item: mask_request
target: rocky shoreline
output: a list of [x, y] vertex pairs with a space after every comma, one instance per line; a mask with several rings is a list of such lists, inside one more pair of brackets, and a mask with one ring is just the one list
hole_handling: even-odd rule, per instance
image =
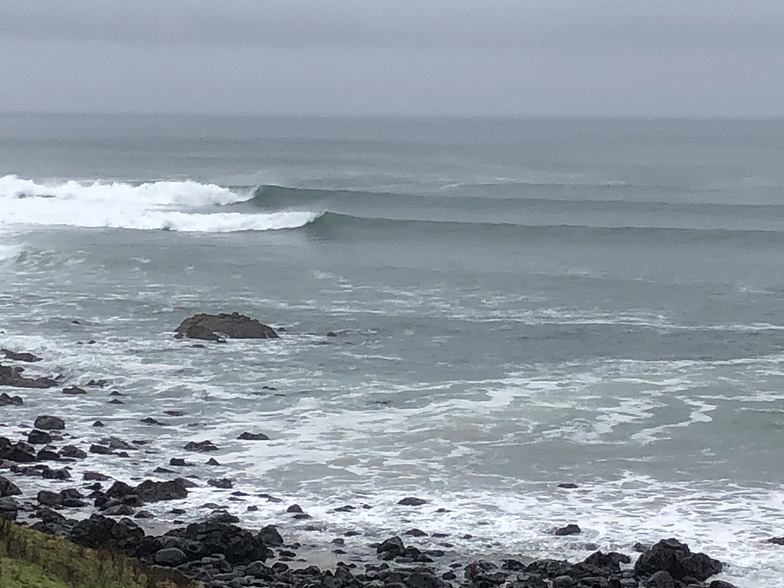
[[[271, 524], [255, 529], [242, 528], [239, 518], [213, 504], [209, 514], [193, 522], [155, 531], [155, 516], [147, 510], [150, 504], [185, 499], [192, 488], [206, 486], [224, 490], [232, 489], [231, 478], [196, 479], [177, 475], [171, 467], [187, 466], [186, 459], [174, 459], [155, 470], [164, 480], [145, 479], [133, 485], [102, 471], [84, 470], [80, 481], [71, 477], [72, 465], [101, 455], [123, 460], [149, 442], [108, 437], [99, 443], [86, 444], [69, 435], [67, 418], [40, 414], [21, 438], [0, 437], [0, 516], [88, 547], [109, 548], [152, 565], [174, 569], [210, 588], [237, 588], [247, 586], [295, 586], [299, 588], [449, 588], [457, 586], [487, 588], [506, 586], [517, 588], [732, 588], [732, 584], [712, 578], [723, 570], [723, 564], [703, 553], [692, 553], [688, 546], [674, 539], [665, 539], [652, 546], [635, 545], [639, 555], [596, 551], [583, 561], [574, 563], [551, 559], [505, 559], [497, 561], [472, 558], [467, 553], [455, 558], [446, 535], [413, 529], [379, 542], [368, 542], [361, 554], [347, 554], [343, 536], [323, 545], [304, 545]], [[6, 363], [0, 363], [0, 386], [10, 387], [10, 393], [0, 393], [0, 424], [8, 422], [30, 388], [61, 387], [63, 394], [83, 394], [87, 391], [56, 376], [27, 377], [23, 364], [39, 361], [34, 354], [2, 349]], [[236, 313], [223, 315], [196, 315], [177, 327], [178, 337], [199, 339], [218, 343], [232, 337], [277, 338], [274, 329]], [[183, 443], [183, 451], [209, 455], [216, 447], [208, 441]], [[285, 511], [296, 520], [311, 518], [295, 503]], [[580, 534], [579, 526], [573, 524], [553, 529], [556, 535]], [[245, 432], [239, 439], [263, 442], [269, 438], [261, 432]], [[404, 497], [399, 504], [414, 509], [426, 502], [418, 497]], [[90, 380], [88, 387], [104, 389], [106, 380]], [[247, 494], [235, 490], [228, 499], [241, 501]], [[370, 508], [370, 505], [345, 505], [342, 509]], [[51, 490], [53, 480], [61, 490]], [[258, 495], [274, 502], [271, 495]]]

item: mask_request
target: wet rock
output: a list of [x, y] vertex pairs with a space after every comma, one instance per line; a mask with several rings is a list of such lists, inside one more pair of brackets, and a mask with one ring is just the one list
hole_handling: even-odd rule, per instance
[[63, 419], [59, 417], [46, 415], [40, 415], [35, 419], [34, 426], [36, 429], [45, 430], [61, 430], [65, 429], [65, 423]]
[[420, 506], [426, 504], [427, 500], [415, 497], [406, 497], [398, 501], [397, 505], [410, 506]]
[[38, 492], [37, 497], [37, 502], [45, 506], [52, 507], [58, 507], [62, 506], [63, 499], [62, 495], [56, 492], [46, 490], [42, 490]]
[[6, 438], [0, 436], [0, 460], [5, 460], [22, 463], [26, 463], [33, 462], [37, 460], [36, 454], [34, 448], [29, 444], [21, 442], [12, 443]]
[[169, 567], [175, 567], [188, 561], [187, 555], [181, 550], [177, 548], [164, 548], [155, 553], [153, 560], [156, 564]]
[[24, 403], [22, 398], [18, 396], [11, 396], [4, 392], [0, 394], [0, 407], [9, 406], [22, 406]]
[[692, 554], [688, 546], [674, 539], [667, 539], [658, 542], [648, 551], [642, 554], [635, 564], [634, 571], [636, 577], [649, 577], [659, 571], [666, 571], [676, 580], [681, 580], [687, 577], [691, 577], [703, 582], [709, 577], [722, 571], [722, 563], [702, 553]]
[[53, 451], [45, 448], [38, 451], [36, 455], [37, 459], [43, 461], [55, 461], [60, 459], [60, 455]]
[[182, 467], [191, 467], [195, 465], [195, 464], [188, 462], [183, 458], [171, 458], [169, 462], [169, 466]]
[[767, 539], [766, 542], [778, 545], [783, 545], [784, 547], [784, 536], [780, 537], [775, 537]]
[[302, 513], [304, 512], [300, 505], [296, 504], [291, 504], [286, 510], [287, 513]]
[[42, 361], [42, 358], [36, 356], [31, 353], [25, 352], [16, 352], [4, 348], [0, 349], [0, 353], [4, 354], [5, 358], [14, 361], [28, 362], [30, 363]]
[[328, 337], [333, 338], [339, 336], [333, 331], [328, 331], [325, 336]]
[[188, 494], [187, 485], [187, 481], [182, 478], [178, 478], [174, 480], [163, 482], [157, 482], [150, 480], [146, 480], [136, 487], [135, 492], [146, 502], [153, 502], [186, 498]]
[[117, 399], [113, 399], [109, 401], [109, 404], [117, 405], [121, 405], [126, 404], [121, 400]]
[[211, 486], [217, 488], [224, 489], [228, 489], [232, 488], [233, 484], [231, 480], [227, 478], [220, 478], [218, 479], [209, 479], [207, 483]]
[[554, 534], [558, 536], [565, 536], [577, 534], [581, 534], [581, 530], [579, 526], [575, 524], [569, 524], [563, 527], [557, 528], [554, 530]]
[[676, 587], [676, 583], [672, 576], [667, 571], [661, 570], [655, 573], [645, 580], [644, 585], [645, 588], [677, 588], [682, 584], [678, 583]]
[[0, 386], [8, 386], [20, 388], [41, 389], [54, 387], [59, 385], [56, 380], [48, 377], [26, 378], [21, 375], [21, 368], [16, 368], [4, 365], [0, 365]]
[[238, 438], [239, 440], [262, 441], [271, 439], [268, 436], [262, 433], [257, 433], [243, 432]]
[[402, 556], [405, 552], [405, 547], [400, 537], [394, 536], [382, 542], [375, 550], [381, 559], [388, 560], [394, 559]]
[[91, 425], [94, 427], [103, 427], [105, 426], [101, 421], [97, 420]]
[[94, 454], [105, 455], [112, 455], [113, 453], [110, 448], [95, 444], [91, 444], [89, 448], [89, 452]]
[[41, 474], [44, 479], [66, 480], [71, 478], [70, 474], [67, 468], [57, 469], [51, 469], [47, 467], [41, 470]]
[[105, 387], [108, 383], [108, 381], [104, 379], [94, 380], [96, 379], [91, 379], [87, 384], [88, 387], [97, 387], [101, 388]]
[[220, 466], [220, 463], [216, 460], [214, 458], [210, 458], [206, 463], [206, 465], [216, 466]]
[[74, 385], [64, 388], [62, 392], [67, 395], [83, 395], [88, 393], [85, 390]]
[[120, 439], [112, 436], [109, 440], [109, 448], [115, 450], [138, 450], [138, 448]]
[[145, 424], [163, 426], [167, 426], [167, 423], [161, 422], [151, 417], [147, 417], [143, 419], [140, 419], [140, 422]]
[[50, 434], [40, 430], [34, 429], [29, 433], [27, 438], [27, 442], [31, 444], [48, 444], [52, 442], [52, 438]]
[[164, 413], [165, 414], [169, 416], [176, 417], [181, 417], [186, 415], [183, 411], [175, 410], [165, 410]]
[[402, 534], [404, 535], [418, 537], [428, 536], [427, 535], [429, 534], [419, 529], [415, 528], [407, 531]]
[[134, 514], [135, 510], [132, 506], [125, 504], [121, 504], [112, 506], [102, 511], [105, 516], [130, 516]]
[[187, 443], [184, 448], [185, 450], [197, 452], [204, 452], [217, 451], [218, 449], [210, 440], [204, 440], [206, 441], [198, 442], [192, 441]]
[[272, 546], [276, 546], [283, 545], [284, 542], [282, 537], [276, 527], [270, 524], [262, 528], [257, 536], [265, 545]]
[[89, 518], [78, 522], [68, 534], [68, 538], [75, 543], [92, 548], [110, 548], [114, 546], [124, 550], [137, 543], [145, 534], [143, 530], [129, 519], [125, 518], [119, 521], [97, 514], [93, 514]]
[[83, 459], [87, 457], [87, 453], [79, 448], [75, 446], [70, 445], [66, 445], [61, 448], [60, 453], [60, 457], [69, 458]]
[[177, 530], [177, 535], [203, 545], [204, 555], [217, 554], [223, 554], [228, 562], [234, 564], [247, 564], [257, 561], [265, 561], [274, 554], [258, 539], [249, 532], [234, 525], [212, 522], [189, 524], [185, 530]]
[[16, 499], [12, 497], [4, 497], [0, 499], [0, 518], [13, 521], [17, 518], [20, 505]]
[[244, 315], [235, 312], [230, 314], [222, 313], [217, 315], [205, 314], [198, 314], [184, 320], [175, 330], [179, 338], [183, 337], [217, 341], [220, 337], [237, 338], [250, 338], [273, 339], [279, 337], [274, 329]]
[[83, 473], [83, 479], [87, 481], [107, 481], [111, 480], [111, 477], [97, 472], [87, 471]]
[[572, 483], [559, 483], [556, 488], [567, 489], [577, 489], [579, 485]]
[[12, 482], [5, 477], [0, 475], [0, 498], [8, 497], [22, 494], [21, 490]]

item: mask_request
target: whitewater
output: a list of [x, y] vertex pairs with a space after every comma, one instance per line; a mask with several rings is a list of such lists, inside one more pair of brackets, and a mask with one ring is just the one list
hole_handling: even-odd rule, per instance
[[[119, 479], [159, 476], [154, 470], [183, 455], [184, 442], [211, 439], [219, 448], [217, 470], [198, 464], [177, 474], [232, 478], [235, 490], [253, 495], [255, 512], [218, 489], [200, 485], [181, 506], [196, 518], [203, 503], [218, 502], [249, 525], [278, 524], [282, 531], [321, 546], [351, 530], [363, 535], [345, 538], [347, 552], [414, 527], [446, 535], [447, 553], [581, 559], [596, 549], [632, 552], [632, 545], [672, 536], [728, 564], [722, 578], [742, 587], [784, 587], [784, 549], [766, 540], [784, 534], [784, 391], [784, 227], [784, 176], [775, 147], [784, 139], [782, 123], [745, 121], [437, 121], [423, 128], [417, 121], [233, 120], [184, 118], [163, 138], [155, 119], [114, 117], [87, 130], [68, 116], [22, 134], [0, 115], [0, 326], [2, 347], [33, 352], [45, 360], [26, 367], [30, 375], [61, 375], [76, 386], [104, 377], [108, 388], [72, 398], [55, 391], [26, 397], [24, 407], [0, 408], [6, 434], [21, 434], [37, 413], [67, 416], [70, 433], [89, 444], [109, 435], [150, 441], [149, 450], [124, 461], [95, 455], [72, 471], [103, 468]], [[237, 341], [197, 348], [172, 336], [177, 323], [196, 312], [241, 312], [283, 330], [275, 341]], [[241, 443], [236, 436], [249, 429], [270, 435], [268, 444]], [[406, 495], [429, 501], [416, 513], [396, 505]], [[298, 522], [284, 511], [295, 501], [314, 518]], [[581, 535], [555, 537], [553, 527], [579, 523]], [[162, 524], [178, 518], [162, 503], [152, 509]], [[373, 507], [334, 511], [347, 503]], [[265, 492], [283, 501], [254, 500]], [[140, 423], [148, 416], [165, 425]]]

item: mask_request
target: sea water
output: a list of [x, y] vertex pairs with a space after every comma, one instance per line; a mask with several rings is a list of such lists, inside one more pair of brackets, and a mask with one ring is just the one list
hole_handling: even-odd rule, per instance
[[[675, 537], [729, 565], [723, 577], [742, 586], [784, 586], [784, 550], [764, 540], [784, 534], [784, 136], [784, 121], [680, 120], [327, 119], [175, 116], [1, 115], [0, 120], [0, 325], [2, 346], [38, 353], [45, 361], [26, 367], [30, 375], [62, 374], [69, 385], [107, 378], [109, 385], [74, 398], [54, 390], [24, 391], [25, 406], [0, 409], [7, 433], [26, 430], [37, 414], [63, 415], [70, 432], [86, 443], [108, 436], [152, 441], [126, 459], [93, 455], [73, 470], [97, 469], [123, 480], [168, 477], [152, 471], [177, 456], [196, 463], [178, 474], [233, 478], [235, 488], [253, 495], [242, 502], [227, 501], [228, 492], [200, 485], [184, 504], [194, 519], [205, 501], [225, 505], [251, 527], [273, 522], [286, 534], [323, 544], [351, 529], [364, 535], [346, 539], [347, 550], [413, 527], [448, 534], [454, 552], [579, 559], [597, 548], [630, 552], [633, 543]], [[195, 312], [241, 312], [281, 329], [279, 340], [236, 340], [201, 348], [173, 338], [173, 328]], [[182, 451], [187, 440], [215, 442], [219, 467], [203, 465], [208, 457]], [[551, 530], [567, 523], [579, 523], [583, 534], [556, 538]], [[313, 519], [295, 522], [283, 511], [296, 501]], [[168, 503], [150, 506], [160, 521], [175, 520]], [[422, 497], [428, 504], [414, 509], [395, 504], [405, 496]], [[268, 442], [237, 441], [243, 431], [267, 433]], [[108, 404], [110, 390], [121, 391], [123, 404]], [[256, 497], [261, 492], [282, 498], [281, 504]], [[150, 416], [165, 425], [142, 424]], [[349, 503], [356, 511], [334, 512]]]

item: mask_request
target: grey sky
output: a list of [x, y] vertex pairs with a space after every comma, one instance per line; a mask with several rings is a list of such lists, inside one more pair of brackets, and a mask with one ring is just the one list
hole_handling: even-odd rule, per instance
[[0, 11], [0, 110], [206, 112], [368, 115], [379, 114], [459, 115], [784, 116], [784, 3], [780, 0], [363, 0], [123, 0], [1, 0]]

